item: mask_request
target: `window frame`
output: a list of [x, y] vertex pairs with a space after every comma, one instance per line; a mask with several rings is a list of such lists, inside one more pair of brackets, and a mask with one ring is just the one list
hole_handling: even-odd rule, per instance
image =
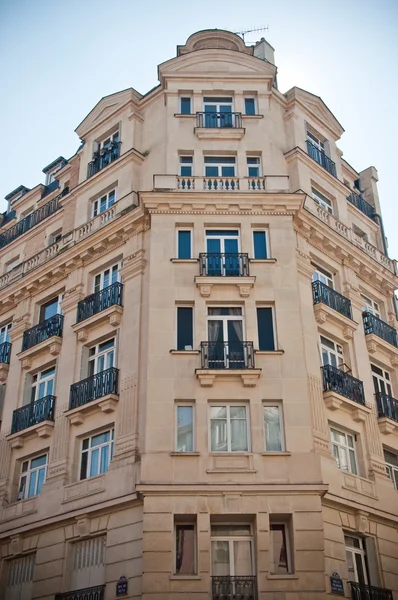
[[12, 321], [6, 323], [0, 327], [0, 344], [11, 341], [10, 334], [11, 329], [12, 331], [12, 325], [13, 325]]
[[[215, 521], [210, 523], [210, 545], [211, 565], [211, 569], [213, 569], [213, 543], [217, 541], [228, 542], [229, 552], [229, 563], [228, 563], [231, 576], [240, 575], [235, 573], [235, 560], [234, 543], [241, 541], [245, 541], [250, 543], [251, 555], [251, 560], [252, 574], [255, 575], [256, 571], [256, 562], [253, 526], [251, 522], [238, 522], [228, 523]], [[213, 535], [213, 527], [218, 527], [239, 526], [239, 524], [249, 528], [250, 533], [242, 534], [241, 535], [237, 534]]]
[[[320, 352], [321, 366], [327, 366], [329, 365], [339, 369], [341, 367], [345, 364], [344, 357], [344, 347], [333, 340], [321, 334], [320, 333], [319, 340], [319, 348]], [[324, 364], [324, 352], [327, 353], [329, 362]], [[324, 340], [334, 346], [334, 348], [330, 347], [321, 340]], [[332, 355], [336, 360], [336, 365], [332, 364], [334, 363], [330, 359]]]
[[311, 189], [311, 194], [312, 198], [321, 208], [327, 212], [332, 215], [334, 215], [334, 206], [332, 200], [331, 200], [312, 186]]
[[[262, 410], [263, 416], [262, 418], [263, 422], [264, 444], [264, 452], [269, 453], [281, 453], [286, 452], [285, 430], [284, 425], [284, 419], [283, 406], [282, 402], [262, 402]], [[265, 408], [277, 408], [278, 410], [279, 424], [281, 447], [279, 450], [275, 450], [267, 449], [267, 436], [265, 418]]]
[[[99, 342], [91, 346], [89, 346], [88, 351], [87, 372], [90, 373], [90, 363], [94, 363], [93, 372], [88, 377], [94, 376], [99, 374], [110, 368], [114, 368], [117, 364], [116, 341], [116, 335], [101, 342]], [[101, 351], [97, 350], [92, 354], [89, 352], [94, 348], [99, 349], [101, 345], [107, 344], [113, 340], [113, 346], [108, 348]], [[98, 359], [104, 355], [104, 364], [105, 368], [98, 372]], [[113, 355], [112, 366], [105, 366], [108, 360], [106, 356], [112, 352], [113, 350]]]
[[[46, 397], [47, 396], [54, 396], [55, 387], [56, 379], [56, 364], [43, 370], [37, 372], [32, 375], [31, 392], [31, 404]], [[40, 395], [40, 388], [43, 384], [45, 392], [44, 395]], [[53, 374], [49, 376], [42, 376], [50, 371], [53, 371]], [[51, 393], [48, 393], [48, 387], [52, 382]]]
[[[104, 429], [98, 432], [87, 435], [86, 433], [80, 440], [79, 463], [79, 474], [78, 481], [84, 481], [108, 472], [110, 463], [113, 459], [114, 454], [115, 434], [115, 428], [113, 427]], [[98, 472], [94, 475], [89, 475], [91, 468], [93, 450], [96, 450], [99, 449], [98, 468]], [[98, 436], [106, 434], [107, 433], [111, 434], [108, 442], [103, 443], [93, 447], [91, 445], [91, 440]], [[108, 462], [106, 470], [100, 473], [101, 465], [102, 449], [108, 446]], [[86, 476], [82, 478], [83, 458], [84, 453], [87, 453]], [[89, 445], [87, 449], [83, 449], [84, 442], [89, 439]]]
[[[209, 415], [208, 437], [209, 439], [209, 454], [219, 455], [224, 454], [232, 455], [237, 454], [251, 454], [251, 433], [250, 416], [249, 403], [233, 403], [217, 402], [210, 402], [208, 409]], [[236, 408], [244, 408], [245, 410], [246, 433], [247, 445], [247, 450], [232, 450], [231, 420], [230, 413], [231, 407]], [[212, 419], [211, 412], [211, 408], [223, 408], [226, 407], [226, 419], [225, 417], [227, 432], [227, 450], [212, 450], [212, 421], [217, 419]]]
[[[244, 99], [244, 103], [245, 111], [244, 115], [247, 116], [254, 116], [258, 114], [257, 107], [256, 97], [254, 96], [248, 95], [246, 96], [245, 94]], [[253, 112], [247, 112], [247, 101], [252, 101], [253, 103]]]
[[[261, 304], [256, 306], [257, 331], [258, 351], [263, 352], [273, 352], [277, 351], [278, 344], [277, 343], [276, 317], [276, 312], [274, 304]], [[258, 309], [270, 309], [271, 311], [272, 324], [273, 338], [273, 349], [262, 349], [260, 346], [259, 323], [258, 316]]]
[[[177, 259], [182, 260], [191, 260], [193, 257], [193, 228], [191, 227], [179, 227], [177, 228], [176, 229], [176, 255]], [[179, 254], [179, 236], [180, 232], [189, 232], [190, 236], [190, 256], [181, 258]]]
[[326, 154], [325, 147], [326, 140], [322, 140], [322, 136], [307, 125], [306, 130], [306, 139], [310, 141], [319, 151], [325, 154]]
[[[120, 283], [121, 279], [120, 270], [122, 265], [121, 262], [116, 262], [108, 267], [97, 272], [93, 274], [93, 283], [92, 287], [93, 289], [93, 293], [99, 292], [116, 283]], [[109, 271], [109, 280], [111, 283], [104, 287], [105, 275]], [[116, 279], [117, 280], [113, 281], [114, 277], [113, 276], [114, 272], [116, 272]], [[97, 279], [99, 276], [99, 286], [97, 289]]]
[[[291, 518], [286, 519], [277, 515], [270, 514], [269, 529], [270, 534], [269, 539], [270, 565], [269, 574], [276, 576], [280, 576], [292, 574], [294, 573], [294, 566], [293, 547], [291, 539], [292, 533], [292, 529]], [[276, 562], [273, 550], [272, 534], [271, 534], [273, 526], [279, 527], [283, 527], [285, 544], [286, 546], [286, 559], [287, 567], [286, 571], [281, 572], [276, 570], [274, 571], [271, 570], [271, 563], [275, 566]]]
[[[40, 494], [42, 487], [46, 481], [48, 468], [48, 452], [43, 453], [38, 453], [31, 457], [20, 460], [20, 471], [18, 483], [17, 501], [21, 501], [30, 498], [32, 498]], [[36, 494], [29, 495], [32, 473], [35, 473], [36, 480], [34, 485]], [[45, 464], [32, 469], [31, 464], [34, 461], [42, 458], [45, 457]], [[44, 470], [44, 478], [38, 492], [37, 490], [39, 486], [39, 473]], [[22, 480], [26, 478], [25, 486], [22, 492]], [[25, 471], [23, 471], [24, 464], [28, 465]]]
[[[180, 115], [189, 115], [193, 114], [192, 111], [192, 95], [186, 94], [181, 94], [179, 97], [179, 105]], [[189, 112], [185, 112], [183, 109], [183, 101], [189, 100]]]
[[[344, 532], [344, 543], [346, 554], [346, 558], [347, 570], [349, 574], [349, 567], [347, 561], [347, 554], [349, 553], [356, 554], [361, 556], [362, 570], [364, 577], [365, 586], [369, 584], [369, 575], [367, 561], [367, 556], [365, 542], [364, 538], [359, 536]], [[354, 576], [354, 581], [359, 582], [356, 559], [353, 557], [353, 563], [355, 578]], [[359, 542], [359, 548], [354, 545], [349, 545], [346, 541], [350, 538]]]
[[[254, 178], [254, 179], [262, 177], [262, 173], [261, 156], [248, 155], [246, 156], [247, 176], [249, 178]], [[250, 174], [250, 169], [257, 169], [257, 174]], [[250, 163], [249, 160], [254, 160], [258, 161], [254, 163], [254, 162]]]
[[[198, 575], [198, 551], [197, 528], [197, 524], [196, 520], [174, 520], [174, 550], [173, 569], [173, 573], [174, 577], [177, 577], [182, 579], [187, 578], [189, 579]], [[193, 527], [194, 565], [193, 573], [184, 573], [180, 574], [177, 570], [177, 550], [178, 546], [177, 541], [177, 529], [180, 527]]]
[[[53, 317], [58, 314], [62, 315], [63, 313], [62, 307], [60, 306], [60, 302], [63, 300], [64, 296], [62, 293], [53, 297], [49, 300], [40, 304], [39, 305], [39, 323], [40, 323], [48, 319]], [[52, 305], [56, 303], [54, 302], [57, 302], [57, 312], [53, 315], [44, 319], [45, 313], [47, 307]]]
[[[176, 319], [175, 330], [176, 334], [175, 341], [175, 347], [177, 351], [190, 351], [194, 350], [195, 333], [194, 324], [194, 304], [176, 304], [175, 319]], [[179, 341], [179, 325], [178, 310], [182, 308], [186, 308], [191, 309], [191, 314], [192, 336], [192, 348], [182, 348], [184, 349], [179, 348], [178, 339]], [[189, 347], [189, 344], [184, 345]]]
[[[312, 282], [318, 281], [325, 284], [332, 289], [335, 289], [334, 274], [313, 263], [311, 265], [314, 269], [312, 276]], [[326, 279], [326, 284], [325, 282], [323, 279]]]
[[[204, 177], [210, 179], [214, 177], [223, 178], [237, 178], [237, 164], [236, 155], [217, 156], [209, 155], [204, 155], [203, 159], [204, 171]], [[218, 175], [207, 175], [206, 171], [207, 166], [217, 167]], [[223, 168], [230, 168], [233, 167], [234, 173], [233, 175], [224, 175], [222, 172]], [[219, 159], [219, 162], [210, 162], [206, 163], [206, 159]], [[227, 159], [234, 159], [229, 162], [223, 162], [223, 159]]]
[[[95, 218], [95, 217], [99, 216], [111, 208], [118, 200], [117, 195], [117, 188], [115, 187], [108, 191], [109, 192], [102, 193], [92, 201], [91, 214], [91, 218]], [[101, 203], [104, 198], [105, 200], [105, 208], [101, 211]], [[113, 194], [112, 202], [110, 202], [110, 195]]]
[[[178, 402], [175, 406], [175, 439], [174, 443], [175, 447], [175, 452], [182, 453], [190, 453], [196, 451], [196, 437], [195, 432], [196, 426], [195, 404], [186, 402]], [[188, 450], [183, 450], [179, 449], [179, 442], [178, 419], [178, 412], [180, 408], [191, 408], [191, 416], [192, 438], [192, 449]]]
[[[194, 163], [194, 156], [192, 155], [188, 155], [180, 154], [179, 157], [179, 177], [188, 178], [194, 177], [193, 173], [194, 173], [193, 167]], [[185, 174], [182, 172], [184, 168], [186, 169], [190, 169], [190, 173], [189, 174]]]
[[362, 299], [365, 303], [362, 307], [362, 312], [367, 312], [375, 316], [380, 319], [381, 319], [381, 308], [380, 303], [375, 301], [371, 298], [361, 293], [361, 297]]
[[[357, 453], [357, 435], [340, 428], [330, 425], [330, 434], [332, 454], [340, 471], [352, 474], [352, 475], [359, 476], [359, 465]], [[333, 439], [332, 432], [335, 432], [346, 437], [345, 445]], [[346, 454], [347, 469], [341, 467], [341, 457], [339, 449], [345, 450]], [[334, 446], [337, 449], [338, 459], [334, 453]], [[352, 438], [352, 446], [349, 445], [348, 438]], [[352, 454], [354, 459], [354, 463], [352, 461]], [[353, 463], [355, 468], [353, 470]]]
[[[371, 372], [375, 393], [379, 392], [387, 395], [393, 397], [392, 387], [392, 383], [391, 378], [389, 371], [382, 368], [372, 363], [371, 364]], [[381, 373], [376, 372], [375, 369], [379, 370]], [[383, 386], [385, 389], [385, 391], [382, 390]], [[377, 379], [377, 387], [375, 381]]]
[[[398, 491], [398, 455], [397, 451], [393, 451], [383, 448], [383, 452], [386, 468], [387, 476], [393, 482], [394, 489]], [[386, 452], [390, 454], [395, 457], [396, 463], [394, 464], [388, 460], [388, 457], [386, 457]]]
[[[266, 228], [253, 228], [252, 231], [252, 240], [253, 256], [253, 260], [268, 260], [270, 252], [269, 251], [269, 230]], [[256, 257], [255, 246], [255, 233], [263, 233], [265, 237], [265, 252], [266, 256], [260, 258]]]

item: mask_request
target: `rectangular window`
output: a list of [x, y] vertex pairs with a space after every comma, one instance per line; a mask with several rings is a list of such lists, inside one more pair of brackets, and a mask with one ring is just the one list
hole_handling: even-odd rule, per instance
[[253, 236], [254, 258], [257, 259], [267, 259], [267, 252], [266, 235], [266, 231], [253, 231]]
[[48, 319], [58, 314], [63, 314], [60, 306], [60, 302], [63, 298], [62, 295], [54, 298], [44, 304], [40, 306], [40, 313], [39, 318], [40, 322]]
[[191, 156], [181, 156], [179, 157], [180, 165], [180, 173], [179, 173], [181, 177], [192, 177], [193, 173], [193, 157]]
[[292, 565], [292, 555], [289, 542], [289, 526], [287, 522], [278, 521], [277, 515], [272, 515], [270, 525], [270, 573], [275, 574], [285, 574], [293, 572]]
[[232, 111], [233, 107], [233, 101], [232, 97], [203, 97], [204, 123], [204, 127], [211, 128], [215, 128], [234, 127], [234, 118], [235, 116]]
[[326, 211], [330, 213], [331, 214], [333, 214], [333, 204], [331, 200], [319, 192], [314, 188], [312, 188], [312, 197], [317, 204]]
[[189, 97], [181, 97], [180, 100], [180, 114], [191, 114], [191, 98]]
[[178, 523], [175, 527], [175, 575], [195, 575], [197, 571], [196, 566], [196, 529], [195, 524], [188, 524]]
[[204, 156], [205, 174], [206, 177], [235, 177], [236, 171], [236, 158], [233, 156], [218, 157], [214, 156]]
[[246, 368], [249, 360], [248, 356], [245, 352], [244, 339], [244, 321], [243, 312], [241, 307], [228, 307], [208, 307], [207, 314], [208, 348], [206, 368], [215, 369], [226, 369], [230, 368], [234, 369]]
[[177, 240], [178, 244], [177, 251], [177, 259], [192, 259], [192, 230], [177, 230]]
[[92, 207], [92, 216], [95, 217], [109, 209], [116, 201], [116, 190], [114, 189], [104, 194], [99, 198], [94, 201]]
[[20, 260], [19, 255], [18, 257], [6, 263], [5, 268], [5, 272], [9, 272], [19, 265], [20, 264]]
[[80, 480], [93, 477], [108, 471], [109, 464], [113, 457], [114, 443], [114, 430], [112, 429], [85, 439], [82, 442], [81, 462], [80, 473]]
[[211, 452], [249, 452], [249, 434], [247, 406], [223, 405], [225, 406], [210, 406], [210, 428]]
[[35, 554], [30, 554], [4, 562], [7, 566], [7, 578], [4, 598], [8, 600], [29, 600], [32, 598], [33, 586], [33, 578], [35, 563]]
[[32, 379], [31, 398], [31, 402], [35, 402], [45, 397], [54, 395], [54, 386], [56, 371], [56, 367], [54, 366], [42, 371], [37, 373], [33, 375]]
[[177, 307], [177, 350], [193, 350], [193, 307], [183, 307], [179, 306], [181, 307]]
[[325, 152], [325, 146], [323, 141], [318, 136], [318, 134], [315, 134], [307, 130], [307, 139], [322, 152]]
[[260, 157], [247, 157], [247, 165], [248, 177], [253, 177], [255, 178], [260, 176]]
[[258, 335], [259, 350], [266, 351], [271, 351], [275, 350], [275, 337], [274, 333], [273, 312], [273, 307], [262, 307], [257, 309]]
[[248, 115], [255, 115], [256, 113], [255, 99], [253, 98], [245, 98], [245, 114]]
[[264, 428], [265, 436], [265, 450], [268, 452], [280, 452], [284, 451], [283, 421], [282, 412], [282, 408], [280, 404], [271, 405], [263, 405]]
[[5, 342], [10, 342], [11, 338], [10, 339], [10, 334], [12, 327], [12, 323], [8, 323], [0, 327], [0, 344], [1, 344]]
[[380, 308], [379, 304], [375, 301], [369, 298], [364, 295], [361, 295], [362, 299], [364, 303], [363, 308], [362, 307], [363, 312], [367, 312], [379, 318], [380, 318]]
[[336, 368], [340, 368], [344, 363], [344, 359], [343, 350], [342, 346], [323, 336], [320, 336], [320, 347], [322, 363], [325, 366], [330, 365]]
[[39, 494], [46, 479], [47, 465], [47, 454], [46, 454], [22, 462], [17, 500], [22, 500], [26, 498], [35, 496]]
[[119, 270], [120, 266], [118, 263], [114, 265], [95, 275], [94, 280], [94, 293], [98, 292], [106, 288], [115, 283], [120, 282], [120, 277]]
[[398, 490], [398, 455], [388, 450], [384, 449], [384, 456], [386, 464], [386, 471], [388, 476], [392, 481], [396, 490]]
[[355, 436], [346, 432], [331, 428], [332, 453], [336, 461], [339, 468], [343, 471], [347, 471], [355, 475], [358, 475], [357, 461], [356, 457], [355, 440]]
[[334, 289], [333, 275], [329, 272], [315, 265], [313, 265], [315, 270], [312, 276], [312, 281], [319, 281], [329, 287], [333, 289]]
[[368, 572], [368, 559], [371, 557], [366, 557], [366, 549], [365, 540], [362, 538], [350, 535], [345, 535], [346, 557], [349, 579], [362, 585], [368, 585], [369, 581]]
[[92, 347], [89, 350], [88, 377], [92, 376], [102, 372], [115, 366], [115, 339], [113, 338]]
[[[253, 545], [254, 541], [250, 524], [246, 524], [232, 523], [227, 525], [223, 525], [215, 523], [211, 525], [211, 538], [212, 576], [231, 577], [237, 576], [239, 582], [239, 576], [246, 576], [251, 577], [255, 572]], [[250, 579], [239, 587], [242, 593], [236, 594], [236, 598], [256, 598], [255, 592]], [[213, 597], [222, 598], [234, 598], [235, 594], [231, 593], [234, 584], [233, 579], [231, 582], [232, 586], [227, 588], [227, 594], [224, 594], [224, 587], [221, 579], [218, 595]]]
[[375, 393], [380, 393], [392, 396], [392, 391], [390, 375], [388, 371], [383, 370], [375, 365], [371, 363], [371, 368], [374, 387]]
[[194, 452], [194, 407], [187, 405], [178, 405], [176, 408], [176, 417], [177, 421], [176, 426], [176, 452]]

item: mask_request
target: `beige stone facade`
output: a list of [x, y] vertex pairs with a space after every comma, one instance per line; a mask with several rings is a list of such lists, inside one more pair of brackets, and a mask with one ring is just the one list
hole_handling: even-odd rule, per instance
[[296, 87], [283, 94], [277, 88], [273, 49], [263, 40], [252, 48], [231, 32], [213, 30], [194, 33], [172, 59], [158, 66], [160, 85], [142, 96], [132, 88], [103, 98], [75, 130], [83, 143], [69, 161], [61, 158], [45, 169], [47, 183], [28, 190], [22, 186], [8, 195], [9, 209], [0, 228], [0, 378], [1, 382], [0, 499], [1, 600], [114, 600], [121, 576], [128, 582], [125, 598], [149, 600], [318, 600], [335, 597], [340, 585], [346, 598], [398, 599], [398, 349], [393, 291], [398, 287], [397, 264], [387, 256], [374, 166], [359, 173], [344, 160], [336, 144], [345, 130], [319, 97]]

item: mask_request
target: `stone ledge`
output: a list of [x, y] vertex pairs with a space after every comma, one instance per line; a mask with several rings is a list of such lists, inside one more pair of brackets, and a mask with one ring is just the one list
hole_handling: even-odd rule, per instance
[[7, 363], [0, 363], [0, 384], [1, 384], [5, 383], [8, 375], [9, 369], [9, 364]]
[[380, 353], [379, 359], [386, 364], [390, 363], [392, 367], [398, 365], [398, 348], [387, 342], [374, 334], [366, 334], [365, 338], [367, 347], [369, 354], [374, 355]]
[[52, 336], [46, 340], [26, 350], [21, 352], [17, 355], [21, 363], [21, 367], [25, 370], [29, 370], [32, 366], [32, 359], [36, 356], [40, 354], [46, 354], [45, 360], [50, 360], [54, 357], [58, 356], [60, 352], [62, 343], [62, 337], [56, 336]]
[[238, 288], [240, 297], [249, 297], [254, 285], [256, 278], [255, 276], [244, 276], [240, 277], [218, 276], [213, 277], [205, 276], [195, 276], [194, 280], [197, 288], [198, 288], [202, 297], [210, 297], [213, 286], [224, 285], [236, 286]]
[[204, 369], [196, 369], [196, 376], [199, 380], [202, 387], [212, 387], [215, 381], [218, 380], [223, 381], [228, 380], [232, 381], [241, 380], [244, 387], [255, 387], [261, 374], [261, 369], [254, 368], [256, 369], [222, 369], [218, 370]]
[[123, 312], [123, 307], [115, 304], [105, 309], [78, 323], [72, 324], [72, 328], [77, 334], [78, 340], [85, 342], [88, 338], [88, 332], [92, 329], [102, 324], [107, 320], [112, 327], [117, 327], [120, 325]]
[[378, 418], [378, 425], [381, 433], [388, 435], [394, 433], [398, 434], [398, 422], [391, 419], [387, 417], [382, 417]]
[[194, 131], [198, 139], [203, 140], [241, 140], [245, 133], [245, 128], [236, 128], [216, 127], [212, 128], [200, 127], [195, 127]]
[[99, 493], [103, 492], [105, 489], [105, 474], [102, 474], [95, 477], [85, 479], [81, 481], [74, 483], [68, 485], [64, 487], [64, 494], [62, 504], [66, 503]]
[[23, 500], [18, 501], [3, 507], [1, 517], [1, 522], [6, 522], [32, 514], [37, 513], [37, 500], [38, 496], [34, 496]]
[[46, 438], [50, 437], [54, 428], [54, 422], [49, 420], [45, 420], [8, 436], [7, 435], [7, 439], [12, 449], [18, 449], [23, 447], [25, 439], [34, 437], [36, 435], [40, 438]]
[[371, 409], [368, 406], [357, 403], [339, 394], [334, 391], [329, 390], [329, 391], [323, 393], [324, 401], [327, 408], [333, 411], [341, 409], [344, 410], [352, 415], [354, 421], [359, 422], [364, 422], [367, 415], [371, 413]]
[[65, 411], [64, 415], [67, 416], [71, 425], [81, 425], [84, 421], [86, 417], [93, 413], [98, 412], [109, 413], [115, 411], [119, 400], [119, 396], [115, 394], [108, 394], [97, 399], [88, 402], [81, 406]]
[[314, 308], [314, 312], [317, 323], [322, 324], [328, 321], [343, 327], [343, 335], [345, 339], [352, 339], [354, 333], [358, 326], [358, 323], [348, 318], [337, 311], [331, 308], [327, 305], [322, 303], [313, 304]]

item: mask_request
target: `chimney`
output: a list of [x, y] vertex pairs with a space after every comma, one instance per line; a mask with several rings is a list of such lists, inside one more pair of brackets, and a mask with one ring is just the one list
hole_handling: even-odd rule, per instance
[[260, 38], [262, 39], [254, 45], [254, 56], [262, 60], [269, 62], [274, 65], [275, 63], [274, 53], [274, 49], [264, 38]]

